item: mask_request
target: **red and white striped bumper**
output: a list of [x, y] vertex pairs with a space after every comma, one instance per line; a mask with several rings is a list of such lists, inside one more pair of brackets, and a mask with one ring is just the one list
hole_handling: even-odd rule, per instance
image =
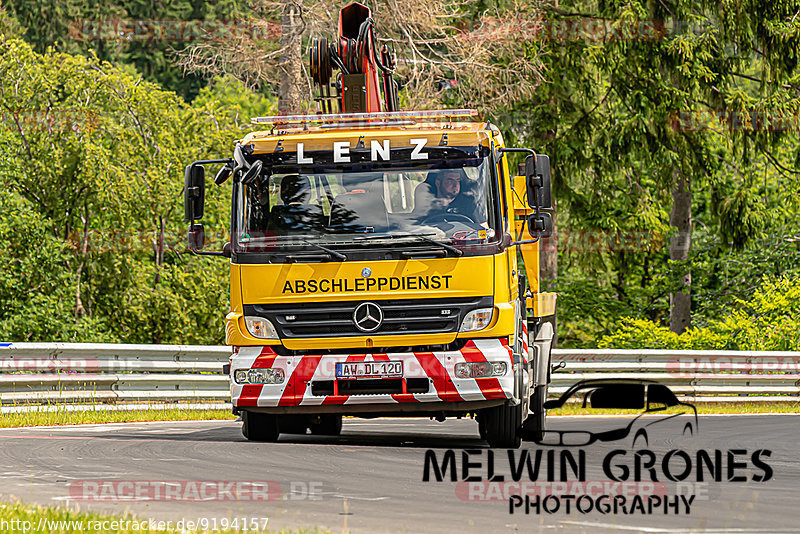
[[[269, 347], [236, 347], [231, 358], [231, 377], [237, 369], [266, 368], [281, 368], [286, 378], [282, 384], [252, 385], [240, 385], [231, 380], [232, 404], [236, 408], [257, 407], [272, 407], [386, 404], [389, 411], [392, 404], [405, 403], [466, 402], [506, 399], [514, 395], [514, 369], [511, 350], [506, 339], [470, 340], [460, 351], [386, 353], [374, 354], [279, 356]], [[403, 361], [403, 379], [426, 378], [429, 383], [428, 391], [424, 393], [359, 394], [349, 395], [313, 395], [310, 383], [320, 381], [336, 381], [336, 362], [385, 361]], [[506, 375], [498, 377], [460, 379], [455, 377], [455, 364], [462, 362], [479, 362], [484, 361], [508, 363]]]

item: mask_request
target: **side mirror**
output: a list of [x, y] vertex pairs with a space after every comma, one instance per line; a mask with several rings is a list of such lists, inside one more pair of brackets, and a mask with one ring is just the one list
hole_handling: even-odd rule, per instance
[[543, 154], [538, 154], [537, 159], [536, 168], [537, 178], [541, 180], [541, 184], [539, 194], [539, 207], [542, 209], [552, 209], [552, 195], [550, 157]]
[[549, 156], [541, 154], [535, 156], [531, 155], [527, 156], [524, 166], [527, 189], [527, 196], [529, 207], [536, 207], [536, 203], [540, 209], [552, 209], [552, 195], [550, 163]]
[[205, 193], [205, 174], [203, 165], [188, 165], [185, 170], [184, 205], [184, 222], [190, 222], [203, 218]]
[[192, 223], [188, 230], [188, 248], [191, 250], [200, 250], [204, 247], [205, 241], [205, 234], [203, 225], [199, 223]]
[[529, 215], [527, 224], [530, 235], [534, 237], [548, 238], [552, 236], [553, 228], [552, 214], [541, 211], [538, 215], [534, 214]]
[[217, 173], [214, 179], [214, 183], [217, 185], [223, 184], [231, 175], [233, 170], [229, 164], [224, 164]]
[[262, 169], [263, 164], [259, 159], [249, 168], [241, 179], [241, 183], [248, 186], [252, 185], [260, 174]]

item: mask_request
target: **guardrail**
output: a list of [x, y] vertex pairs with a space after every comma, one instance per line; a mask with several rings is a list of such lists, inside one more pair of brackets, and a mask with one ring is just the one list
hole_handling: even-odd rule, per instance
[[800, 352], [759, 351], [637, 350], [602, 349], [554, 349], [553, 362], [564, 361], [567, 367], [552, 375], [551, 394], [558, 394], [579, 380], [593, 378], [632, 378], [654, 380], [665, 384], [678, 395], [696, 402], [710, 401], [719, 402], [763, 401], [800, 402]]
[[[47, 407], [71, 405], [74, 409], [129, 409], [142, 403], [194, 407], [229, 407], [229, 381], [222, 371], [232, 349], [222, 346], [151, 345], [42, 343], [0, 343], [0, 411], [18, 411], [32, 405]], [[656, 380], [666, 384], [677, 394], [695, 401], [735, 402], [740, 401], [800, 401], [800, 352], [790, 352], [627, 350], [583, 350], [561, 349], [553, 352], [553, 362], [565, 361], [566, 367], [553, 374], [550, 393], [555, 396], [580, 379], [621, 377]]]
[[222, 365], [228, 362], [231, 351], [230, 347], [216, 346], [105, 344], [59, 343], [0, 343], [0, 412], [18, 411], [32, 405], [47, 406], [71, 405], [77, 408], [92, 409], [129, 409], [142, 403], [179, 404], [188, 408], [229, 407], [230, 393], [228, 378], [222, 372]]

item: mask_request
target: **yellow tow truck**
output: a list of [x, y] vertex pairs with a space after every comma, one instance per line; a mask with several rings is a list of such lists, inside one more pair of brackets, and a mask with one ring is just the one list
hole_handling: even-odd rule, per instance
[[[312, 45], [312, 72], [320, 89], [321, 112], [338, 103], [338, 113], [255, 118], [264, 128], [237, 141], [232, 158], [192, 162], [185, 171], [185, 218], [189, 225], [189, 247], [197, 254], [231, 258], [231, 309], [226, 318], [226, 342], [234, 348], [229, 367], [233, 408], [243, 418], [243, 433], [250, 440], [275, 441], [281, 433], [339, 434], [343, 415], [362, 417], [404, 416], [437, 418], [476, 416], [480, 435], [495, 447], [518, 447], [522, 439], [540, 440], [545, 424], [544, 403], [550, 376], [556, 294], [539, 292], [539, 240], [552, 229], [549, 159], [531, 150], [505, 147], [500, 131], [489, 122], [478, 121], [475, 109], [398, 111], [389, 50], [376, 48], [369, 9], [352, 3], [340, 12], [339, 47], [316, 41]], [[206, 165], [220, 165], [214, 181], [219, 185], [232, 177], [231, 240], [222, 251], [204, 251], [203, 216]], [[511, 168], [507, 155], [516, 151], [526, 155], [520, 177]], [[331, 81], [330, 64], [340, 65], [342, 72]]]

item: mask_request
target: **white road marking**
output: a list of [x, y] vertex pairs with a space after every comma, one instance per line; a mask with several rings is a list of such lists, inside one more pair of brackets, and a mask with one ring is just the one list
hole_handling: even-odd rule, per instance
[[[630, 414], [611, 414], [595, 415], [591, 414], [571, 415], [547, 415], [547, 419], [564, 419], [587, 418], [595, 419], [616, 418], [631, 418], [637, 414], [632, 413]], [[733, 417], [776, 416], [783, 416], [798, 417], [800, 414], [784, 413], [753, 413], [731, 414], [711, 414], [699, 413], [698, 417], [702, 418], [709, 417]], [[655, 418], [664, 416], [657, 414], [643, 414], [641, 418]]]
[[146, 427], [140, 426], [134, 426], [134, 424], [130, 424], [108, 423], [110, 424], [92, 425], [72, 425], [64, 426], [42, 427], [30, 427], [33, 429], [47, 429], [48, 431], [57, 432], [74, 431], [77, 429], [83, 432], [99, 432], [97, 433], [109, 432], [117, 430], [131, 430], [144, 431]]
[[142, 421], [103, 423], [93, 423], [68, 425], [15, 427], [7, 427], [2, 430], [45, 430], [49, 431], [84, 430], [97, 428], [100, 429], [123, 429], [127, 430], [134, 429], [141, 427], [166, 424], [180, 426], [187, 424], [228, 424], [237, 423], [237, 421], [232, 419], [202, 419], [200, 420], [162, 421]]
[[[652, 533], [691, 534], [701, 532], [710, 531], [704, 528], [677, 528], [673, 529], [652, 527], [589, 522], [587, 521], [561, 521], [559, 525], [569, 525], [590, 527], [602, 529], [632, 531]], [[796, 530], [789, 529], [759, 528], [726, 528], [710, 528], [711, 532], [722, 534], [773, 533], [787, 533], [796, 532]], [[557, 525], [551, 525], [544, 528], [561, 528]]]
[[[355, 496], [332, 493], [331, 496], [341, 498], [352, 500], [365, 501], [382, 501], [388, 499], [388, 497], [359, 497]], [[326, 494], [325, 492], [321, 494]]]

